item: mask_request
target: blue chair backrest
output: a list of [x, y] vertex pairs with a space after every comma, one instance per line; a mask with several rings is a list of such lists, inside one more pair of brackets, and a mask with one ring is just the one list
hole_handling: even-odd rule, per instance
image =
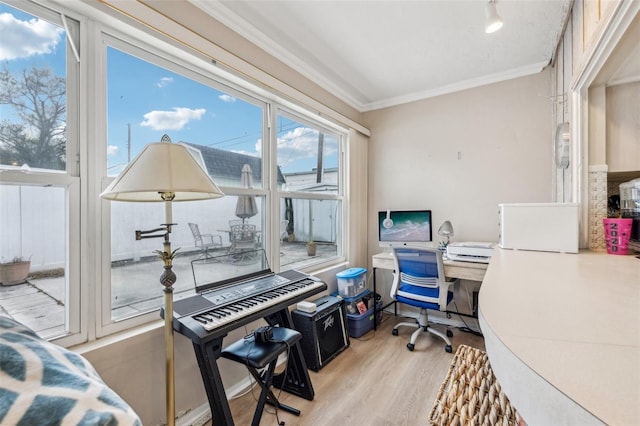
[[438, 265], [438, 253], [435, 251], [425, 250], [421, 250], [414, 248], [396, 248], [395, 251], [398, 260], [400, 272], [419, 277], [426, 277], [439, 278]]

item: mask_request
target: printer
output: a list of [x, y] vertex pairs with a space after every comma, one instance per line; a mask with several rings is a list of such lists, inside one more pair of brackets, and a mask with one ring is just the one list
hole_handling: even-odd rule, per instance
[[450, 260], [483, 263], [489, 263], [494, 249], [494, 243], [484, 242], [452, 242], [447, 245], [447, 256]]

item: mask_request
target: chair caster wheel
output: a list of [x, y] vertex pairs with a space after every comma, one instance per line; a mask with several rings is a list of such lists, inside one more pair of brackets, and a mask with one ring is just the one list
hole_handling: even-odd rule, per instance
[[452, 353], [452, 346], [450, 345], [446, 345], [445, 347], [445, 351], [448, 353]]
[[397, 329], [393, 329], [392, 331], [392, 335], [396, 336], [398, 335], [398, 331]]
[[409, 351], [413, 351], [415, 346], [413, 345], [415, 344], [409, 343], [408, 342], [407, 347]]
[[453, 333], [452, 331], [447, 329], [446, 332], [447, 337], [453, 337]]

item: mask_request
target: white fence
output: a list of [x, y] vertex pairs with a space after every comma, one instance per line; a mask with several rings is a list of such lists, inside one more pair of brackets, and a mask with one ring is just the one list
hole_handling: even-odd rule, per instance
[[[65, 188], [9, 185], [0, 185], [0, 257], [4, 262], [17, 257], [31, 258], [31, 271], [39, 271], [64, 267], [68, 243], [66, 199]], [[135, 231], [153, 229], [165, 222], [165, 210], [162, 203], [139, 203], [109, 202], [97, 199], [95, 203], [110, 203], [112, 217], [111, 238], [111, 260], [137, 259], [149, 255], [162, 247], [162, 239], [135, 240]], [[228, 229], [229, 220], [237, 219], [235, 215], [236, 196], [229, 196], [216, 200], [173, 203], [173, 222], [178, 223], [173, 229], [171, 236], [172, 249], [192, 250], [195, 246], [188, 222], [198, 223], [201, 233], [218, 234], [222, 236], [224, 244], [228, 244], [228, 235], [221, 231]], [[296, 198], [293, 202], [294, 220], [294, 231], [297, 241], [313, 240], [327, 242], [335, 242], [340, 229], [340, 222], [336, 219], [337, 205], [336, 201], [302, 200]], [[258, 214], [247, 220], [263, 230], [262, 217], [263, 203], [258, 199]]]

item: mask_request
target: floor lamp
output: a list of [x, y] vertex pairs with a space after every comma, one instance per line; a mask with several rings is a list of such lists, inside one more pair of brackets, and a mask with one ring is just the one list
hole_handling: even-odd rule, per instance
[[210, 177], [206, 171], [184, 145], [172, 144], [168, 135], [163, 135], [161, 142], [148, 144], [140, 153], [100, 195], [104, 199], [115, 201], [138, 202], [165, 202], [165, 223], [152, 230], [135, 232], [136, 240], [151, 238], [164, 238], [163, 251], [156, 250], [164, 264], [164, 271], [159, 279], [164, 288], [164, 317], [167, 425], [171, 426], [175, 424], [174, 352], [173, 333], [173, 285], [176, 281], [176, 276], [172, 269], [172, 262], [175, 252], [171, 250], [170, 235], [172, 228], [172, 202], [190, 201], [220, 198], [224, 195]]

